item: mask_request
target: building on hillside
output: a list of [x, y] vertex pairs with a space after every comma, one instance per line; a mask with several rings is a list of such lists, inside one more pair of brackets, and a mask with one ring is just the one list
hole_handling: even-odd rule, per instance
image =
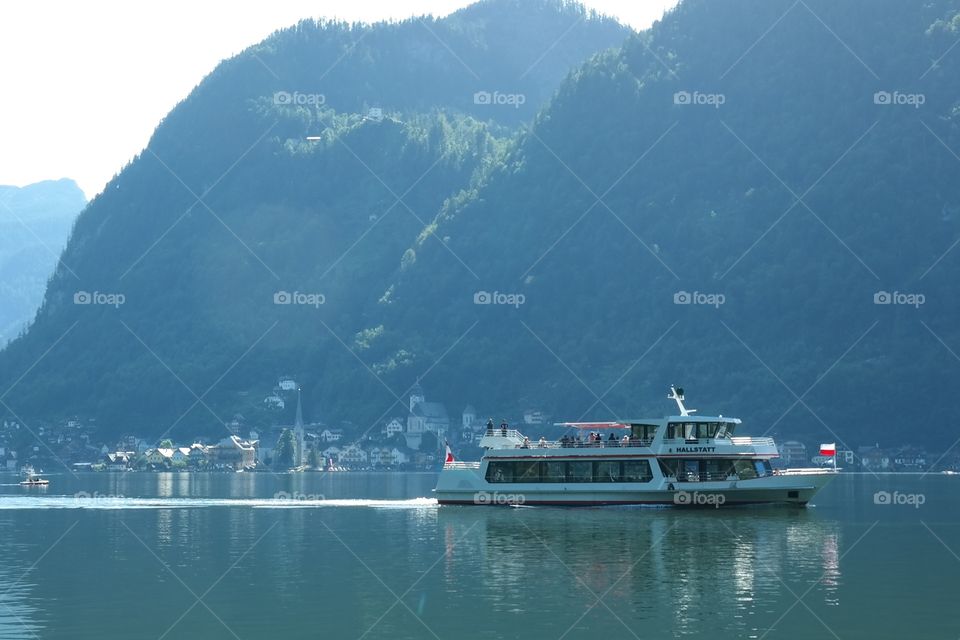
[[278, 387], [281, 392], [289, 392], [298, 391], [299, 388], [294, 378], [289, 376], [283, 376], [279, 378]]
[[799, 441], [789, 440], [778, 445], [778, 449], [780, 454], [780, 460], [785, 467], [804, 467], [809, 466], [809, 462], [807, 454], [807, 446]]
[[368, 458], [369, 462], [372, 466], [389, 467], [395, 467], [408, 462], [408, 455], [396, 447], [391, 448], [387, 447], [372, 447], [368, 453]]
[[427, 402], [422, 388], [418, 382], [413, 388], [409, 399], [409, 411], [405, 436], [408, 448], [418, 449], [426, 432], [432, 432], [436, 437], [438, 444], [438, 448], [443, 446], [444, 440], [449, 430], [450, 422], [446, 407], [441, 403]]
[[466, 443], [472, 443], [479, 438], [485, 429], [485, 423], [479, 418], [476, 410], [473, 406], [468, 404], [463, 411], [461, 415], [461, 427], [459, 435], [459, 442]]
[[268, 409], [279, 410], [285, 409], [285, 400], [276, 392], [264, 398], [263, 402]]
[[244, 430], [246, 419], [244, 415], [237, 412], [225, 425], [230, 432], [235, 435], [239, 435]]
[[893, 457], [893, 463], [897, 471], [923, 471], [927, 470], [927, 456], [925, 451], [911, 446], [907, 446], [898, 451]]
[[136, 457], [135, 451], [117, 451], [115, 452], [109, 452], [104, 455], [102, 461], [109, 470], [124, 470], [131, 466]]
[[257, 461], [257, 451], [259, 442], [243, 440], [232, 434], [229, 438], [225, 438], [215, 445], [207, 447], [206, 451], [210, 463], [216, 466], [228, 466], [237, 469], [251, 468], [255, 466]]
[[323, 443], [330, 443], [342, 441], [344, 434], [343, 429], [333, 428], [325, 428], [318, 435], [318, 439]]
[[858, 448], [858, 453], [863, 470], [868, 471], [886, 471], [891, 469], [891, 456], [877, 446], [867, 446]]
[[383, 435], [388, 438], [404, 432], [404, 426], [400, 419], [401, 418], [394, 417], [384, 426]]
[[477, 422], [477, 414], [476, 410], [472, 405], [468, 404], [464, 409], [461, 415], [461, 423], [463, 430], [472, 429]]
[[338, 459], [341, 464], [356, 466], [361, 466], [367, 464], [369, 456], [367, 452], [362, 449], [358, 444], [350, 444], [343, 448], [340, 453]]
[[524, 410], [523, 419], [523, 423], [530, 425], [542, 425], [545, 421], [545, 417], [542, 411], [531, 409]]
[[167, 459], [159, 449], [149, 449], [143, 454], [146, 464], [155, 466], [164, 465]]

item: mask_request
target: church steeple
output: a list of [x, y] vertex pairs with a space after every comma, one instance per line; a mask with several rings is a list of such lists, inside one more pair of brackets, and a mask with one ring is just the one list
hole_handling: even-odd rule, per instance
[[305, 453], [304, 449], [305, 445], [304, 438], [304, 424], [302, 408], [302, 389], [298, 386], [297, 393], [297, 403], [294, 426], [295, 448], [295, 458], [296, 466], [303, 466], [305, 463]]
[[416, 384], [411, 389], [409, 400], [409, 409], [412, 413], [416, 405], [425, 401], [425, 396], [418, 377]]
[[302, 409], [302, 390], [298, 386], [297, 395], [297, 403], [294, 428], [302, 431], [304, 425]]

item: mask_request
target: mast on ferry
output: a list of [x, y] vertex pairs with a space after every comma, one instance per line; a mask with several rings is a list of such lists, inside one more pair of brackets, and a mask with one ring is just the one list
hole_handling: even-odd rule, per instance
[[678, 388], [671, 384], [670, 391], [667, 397], [676, 401], [681, 416], [687, 416], [697, 411], [695, 409], [687, 409], [684, 404], [684, 392], [683, 388]]

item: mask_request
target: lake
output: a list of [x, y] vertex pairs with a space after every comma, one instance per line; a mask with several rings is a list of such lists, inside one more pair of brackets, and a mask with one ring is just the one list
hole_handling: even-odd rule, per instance
[[960, 476], [842, 474], [805, 509], [770, 507], [687, 510], [670, 508], [591, 508], [437, 507], [430, 498], [436, 474], [340, 473], [324, 474], [67, 474], [51, 474], [49, 489], [19, 488], [16, 475], [0, 478], [0, 638], [238, 638], [242, 640], [265, 638], [571, 638], [957, 638], [960, 634], [960, 608], [956, 604], [960, 566]]

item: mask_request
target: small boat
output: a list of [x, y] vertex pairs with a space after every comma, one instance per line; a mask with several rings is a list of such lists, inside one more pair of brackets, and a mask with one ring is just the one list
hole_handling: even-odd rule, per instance
[[35, 471], [33, 468], [28, 466], [23, 468], [22, 473], [24, 477], [24, 480], [20, 482], [20, 486], [33, 487], [35, 486], [40, 487], [45, 487], [49, 485], [49, 480], [41, 478]]

